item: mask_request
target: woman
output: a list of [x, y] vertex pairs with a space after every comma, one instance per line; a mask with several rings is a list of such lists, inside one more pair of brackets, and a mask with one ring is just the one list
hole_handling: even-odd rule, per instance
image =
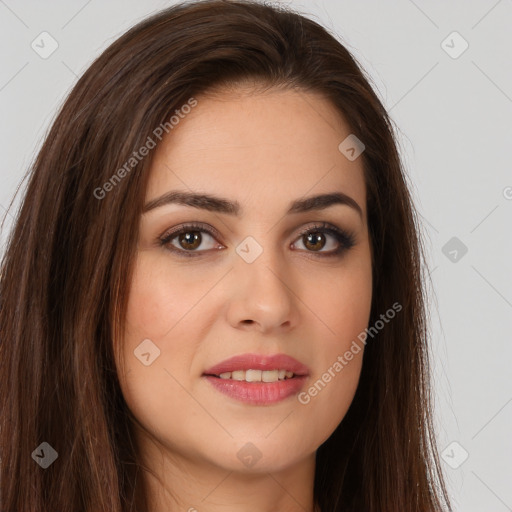
[[138, 24], [111, 45], [87, 70], [65, 102], [39, 153], [2, 265], [0, 291], [1, 475], [1, 510], [170, 511], [437, 511], [450, 509], [435, 448], [429, 395], [426, 318], [419, 235], [390, 120], [359, 66], [347, 50], [318, 24], [291, 11], [251, 2], [211, 0], [174, 6]]

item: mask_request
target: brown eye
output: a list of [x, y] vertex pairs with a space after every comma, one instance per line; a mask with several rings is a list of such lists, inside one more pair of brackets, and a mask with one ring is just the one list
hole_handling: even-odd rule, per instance
[[323, 223], [313, 226], [302, 232], [295, 244], [303, 245], [302, 249], [310, 253], [318, 253], [318, 256], [325, 257], [340, 256], [355, 245], [355, 236], [351, 233], [340, 229], [328, 223]]
[[313, 251], [317, 251], [323, 249], [326, 243], [325, 236], [322, 232], [311, 232], [303, 236], [303, 239], [305, 247]]
[[[210, 227], [206, 225], [193, 223], [171, 231], [159, 239], [159, 244], [179, 256], [200, 256], [212, 249], [224, 249], [223, 244], [216, 243], [220, 235]], [[355, 239], [354, 235], [327, 223], [323, 223], [309, 228], [301, 233], [295, 244], [302, 244], [302, 250], [311, 253], [318, 253], [319, 256], [326, 257], [340, 256], [355, 244]]]
[[176, 229], [160, 238], [160, 244], [172, 252], [179, 255], [186, 256], [198, 256], [210, 249], [219, 248], [219, 244], [216, 244], [216, 238], [218, 235], [206, 225], [200, 224], [183, 225], [180, 229]]
[[178, 242], [182, 248], [188, 250], [192, 250], [197, 249], [200, 245], [202, 241], [202, 237], [199, 231], [189, 231], [183, 233], [178, 236]]

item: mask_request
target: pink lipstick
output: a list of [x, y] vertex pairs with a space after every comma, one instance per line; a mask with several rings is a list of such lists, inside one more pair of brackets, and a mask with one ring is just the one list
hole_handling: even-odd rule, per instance
[[309, 368], [292, 357], [285, 354], [278, 354], [270, 356], [259, 354], [243, 354], [226, 360], [206, 370], [203, 375], [213, 387], [220, 392], [237, 400], [256, 405], [266, 405], [278, 402], [298, 393], [303, 386], [309, 374]]

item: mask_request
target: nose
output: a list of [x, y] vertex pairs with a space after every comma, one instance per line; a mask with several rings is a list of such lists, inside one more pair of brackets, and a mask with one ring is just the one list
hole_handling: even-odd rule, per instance
[[300, 301], [298, 295], [298, 285], [291, 271], [286, 266], [281, 254], [266, 248], [255, 261], [249, 263], [240, 257], [236, 258], [230, 280], [231, 293], [229, 298], [228, 319], [232, 326], [239, 329], [254, 329], [266, 334], [273, 332], [282, 332], [293, 328], [298, 322], [299, 313], [298, 308]]

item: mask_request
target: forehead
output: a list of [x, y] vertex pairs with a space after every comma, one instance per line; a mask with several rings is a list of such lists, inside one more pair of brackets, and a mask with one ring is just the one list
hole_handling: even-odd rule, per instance
[[350, 162], [337, 147], [351, 132], [350, 126], [330, 102], [318, 94], [295, 90], [272, 90], [261, 92], [245, 89], [237, 89], [196, 96], [197, 104], [188, 114], [182, 114], [179, 121], [158, 145], [151, 168], [146, 199], [150, 199], [168, 190], [201, 191], [239, 200], [243, 204], [258, 206], [288, 204], [290, 200], [315, 193], [339, 191], [352, 196], [365, 212], [366, 196], [362, 157]]

